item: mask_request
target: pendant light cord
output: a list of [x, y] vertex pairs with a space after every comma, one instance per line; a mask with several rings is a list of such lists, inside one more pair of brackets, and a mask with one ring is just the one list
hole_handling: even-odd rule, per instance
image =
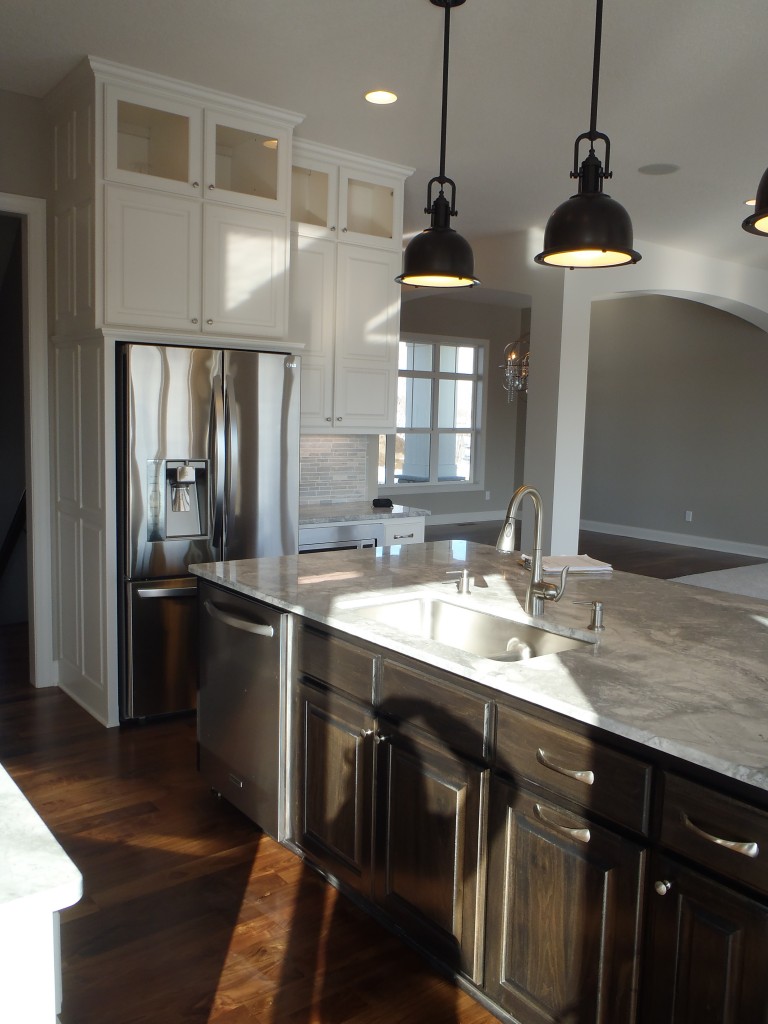
[[594, 142], [597, 135], [597, 113], [601, 47], [602, 22], [603, 0], [596, 0], [596, 18], [592, 84], [590, 126], [589, 138]]
[[450, 6], [446, 4], [445, 11], [443, 60], [442, 101], [441, 132], [439, 181], [442, 185], [446, 180], [445, 171], [445, 160], [447, 125], [447, 110], [448, 76], [450, 30]]

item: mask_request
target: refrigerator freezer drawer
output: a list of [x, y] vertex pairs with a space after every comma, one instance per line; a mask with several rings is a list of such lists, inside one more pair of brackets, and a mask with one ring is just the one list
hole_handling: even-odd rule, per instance
[[192, 576], [179, 579], [132, 582], [128, 583], [126, 597], [128, 643], [126, 652], [127, 662], [121, 696], [121, 717], [125, 719], [142, 718], [195, 708], [198, 670], [196, 581]]
[[286, 625], [287, 616], [259, 602], [237, 596], [201, 581], [199, 593], [201, 648], [200, 686], [198, 698], [198, 744], [200, 773], [206, 782], [246, 814], [273, 838], [282, 839], [280, 823], [282, 819], [280, 766], [283, 755]]

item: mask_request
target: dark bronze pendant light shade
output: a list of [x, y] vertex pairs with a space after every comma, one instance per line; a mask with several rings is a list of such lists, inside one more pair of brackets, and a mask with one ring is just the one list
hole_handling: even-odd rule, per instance
[[[622, 205], [603, 192], [603, 181], [612, 177], [610, 166], [610, 139], [596, 129], [603, 0], [597, 0], [590, 126], [590, 130], [578, 136], [574, 148], [574, 164], [570, 176], [579, 182], [578, 192], [555, 209], [545, 227], [543, 251], [535, 257], [535, 261], [543, 265], [572, 268], [581, 267], [591, 268], [616, 266], [638, 262], [642, 256], [633, 249], [633, 231], [630, 217]], [[605, 147], [605, 168], [595, 153], [594, 143], [601, 140]], [[579, 168], [579, 149], [583, 140], [590, 143], [588, 154]]]
[[[405, 249], [402, 272], [396, 279], [399, 283], [424, 287], [470, 287], [480, 283], [474, 274], [474, 257], [469, 243], [450, 226], [450, 217], [456, 216], [455, 199], [456, 187], [454, 181], [445, 175], [448, 70], [451, 8], [462, 5], [466, 0], [429, 0], [436, 6], [443, 8], [445, 12], [444, 37], [440, 169], [439, 174], [429, 181], [427, 189], [427, 205], [424, 212], [431, 215], [431, 226], [413, 237]], [[444, 192], [447, 185], [450, 189], [450, 203]], [[434, 185], [438, 187], [437, 198], [432, 198]]]
[[756, 196], [754, 213], [744, 220], [742, 224], [743, 229], [751, 233], [764, 236], [768, 235], [768, 168], [761, 177]]

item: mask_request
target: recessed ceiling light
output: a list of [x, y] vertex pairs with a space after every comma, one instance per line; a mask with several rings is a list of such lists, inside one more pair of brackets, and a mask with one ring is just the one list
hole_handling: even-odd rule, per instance
[[365, 99], [370, 103], [378, 105], [385, 105], [395, 103], [397, 100], [397, 95], [390, 91], [384, 90], [373, 90], [365, 93]]
[[750, 206], [753, 207], [756, 205], [756, 198], [752, 198], [744, 201], [744, 205]]
[[278, 148], [278, 140], [273, 138], [266, 138], [262, 144], [264, 148], [275, 150]]
[[638, 168], [639, 173], [650, 175], [665, 175], [677, 172], [680, 168], [679, 166], [671, 163], [652, 163]]

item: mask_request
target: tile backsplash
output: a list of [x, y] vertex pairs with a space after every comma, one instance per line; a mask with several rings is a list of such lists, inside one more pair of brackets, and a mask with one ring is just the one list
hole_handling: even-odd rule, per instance
[[324, 436], [302, 435], [300, 446], [300, 485], [299, 502], [301, 506], [326, 502], [335, 503], [362, 501], [367, 500], [367, 465], [368, 437], [363, 435], [341, 436]]

